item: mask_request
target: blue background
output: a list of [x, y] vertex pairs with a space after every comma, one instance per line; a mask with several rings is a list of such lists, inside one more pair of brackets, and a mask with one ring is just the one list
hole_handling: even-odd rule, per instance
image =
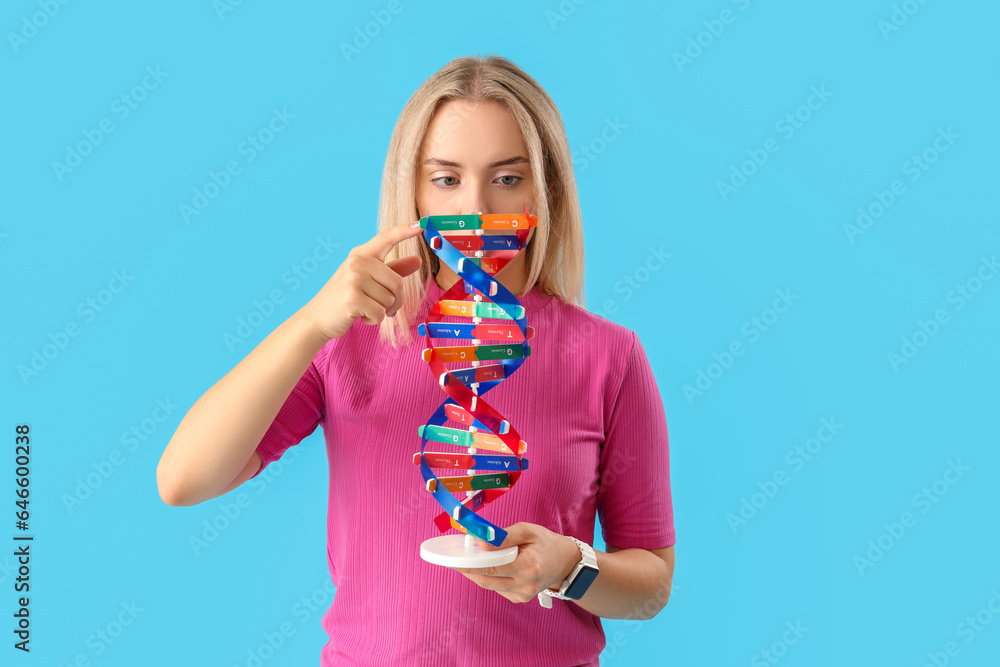
[[[440, 4], [409, 2], [354, 55], [342, 50], [387, 3], [244, 2], [221, 14], [210, 2], [52, 4], [15, 0], [2, 10], [3, 196], [0, 246], [6, 363], [2, 400], [10, 450], [3, 460], [4, 534], [12, 535], [14, 424], [32, 427], [32, 656], [12, 650], [13, 557], [0, 557], [3, 664], [69, 665], [81, 654], [95, 665], [241, 665], [284, 622], [295, 630], [266, 666], [315, 664], [326, 638], [319, 621], [330, 600], [325, 550], [326, 466], [320, 429], [268, 470], [263, 483], [190, 508], [167, 507], [157, 495], [154, 468], [186, 409], [273, 329], [315, 295], [350, 250], [375, 233], [380, 180], [391, 130], [403, 105], [421, 82], [455, 56], [494, 52], [512, 59], [543, 85], [561, 109], [574, 155], [585, 227], [587, 307], [639, 333], [659, 384], [670, 429], [677, 554], [674, 594], [665, 610], [648, 623], [604, 620], [609, 642], [601, 664], [756, 665], [928, 664], [988, 665], [1000, 654], [1000, 621], [986, 605], [1000, 585], [996, 508], [999, 280], [975, 281], [1000, 248], [996, 210], [998, 5], [986, 2], [761, 2]], [[242, 168], [201, 213], [185, 221], [178, 208], [232, 159]], [[223, 338], [276, 288], [285, 298], [246, 341], [230, 350]], [[252, 162], [238, 150], [242, 141], [267, 125], [275, 107], [295, 116]], [[69, 174], [52, 168], [104, 118], [115, 127]], [[282, 277], [316, 249], [318, 236], [338, 244], [335, 253], [294, 289]], [[846, 230], [896, 179], [906, 188], [862, 234]], [[148, 66], [167, 74], [125, 118], [113, 101], [141, 83]], [[80, 328], [35, 376], [18, 372], [73, 322]], [[787, 454], [816, 436], [823, 418], [843, 426], [800, 466]], [[116, 269], [134, 277], [97, 313], [78, 306], [106, 289]], [[228, 510], [234, 519], [198, 551], [188, 541]], [[109, 645], [96, 637], [114, 627], [125, 604], [137, 617]], [[718, 187], [736, 167], [753, 173], [724, 197]], [[768, 313], [780, 289], [797, 297], [783, 314]], [[671, 255], [657, 270], [646, 270], [652, 246]], [[761, 165], [742, 164], [766, 145], [779, 147]], [[932, 149], [939, 131], [959, 135], [941, 154]], [[790, 137], [778, 122], [795, 112], [803, 119]], [[164, 422], [152, 420], [158, 401], [174, 406]], [[925, 152], [936, 161], [915, 173], [911, 159]], [[979, 290], [959, 307], [957, 285]], [[143, 441], [122, 439], [131, 428], [146, 428]], [[727, 361], [724, 353], [738, 340], [744, 353]], [[936, 328], [926, 324], [940, 309], [949, 319]], [[950, 462], [969, 468], [959, 477], [945, 474]], [[980, 612], [979, 631], [960, 625]], [[904, 338], [921, 345], [903, 358]], [[892, 527], [909, 511], [910, 527]]]

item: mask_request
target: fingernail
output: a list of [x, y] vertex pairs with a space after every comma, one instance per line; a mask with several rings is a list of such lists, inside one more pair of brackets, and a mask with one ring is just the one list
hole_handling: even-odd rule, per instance
[[418, 220], [413, 222], [409, 225], [410, 227], [411, 228], [420, 228], [420, 221]]

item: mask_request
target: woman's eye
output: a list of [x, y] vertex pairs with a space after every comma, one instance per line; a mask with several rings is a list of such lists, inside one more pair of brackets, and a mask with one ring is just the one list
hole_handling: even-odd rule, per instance
[[[498, 178], [499, 184], [503, 189], [510, 189], [516, 187], [523, 178], [515, 175], [505, 175]], [[433, 178], [431, 181], [440, 187], [447, 188], [454, 186], [457, 181], [457, 177], [451, 176]]]
[[515, 187], [522, 180], [522, 177], [511, 175], [500, 176], [498, 180], [509, 179], [516, 179], [511, 182], [501, 183], [502, 187], [510, 188]]

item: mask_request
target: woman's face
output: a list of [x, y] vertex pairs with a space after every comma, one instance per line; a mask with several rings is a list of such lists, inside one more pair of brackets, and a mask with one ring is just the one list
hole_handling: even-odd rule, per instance
[[535, 212], [532, 177], [527, 151], [517, 125], [502, 105], [490, 102], [471, 103], [463, 100], [449, 100], [439, 107], [430, 122], [419, 156], [416, 195], [418, 211], [421, 217], [428, 215], [522, 213], [526, 205], [529, 213]]

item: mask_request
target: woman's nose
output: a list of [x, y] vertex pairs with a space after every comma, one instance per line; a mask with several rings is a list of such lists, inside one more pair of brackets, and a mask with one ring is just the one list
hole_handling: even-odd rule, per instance
[[464, 214], [474, 215], [477, 214], [487, 214], [491, 213], [488, 198], [481, 188], [475, 188], [473, 192], [464, 193], [468, 196], [462, 203], [461, 209]]

